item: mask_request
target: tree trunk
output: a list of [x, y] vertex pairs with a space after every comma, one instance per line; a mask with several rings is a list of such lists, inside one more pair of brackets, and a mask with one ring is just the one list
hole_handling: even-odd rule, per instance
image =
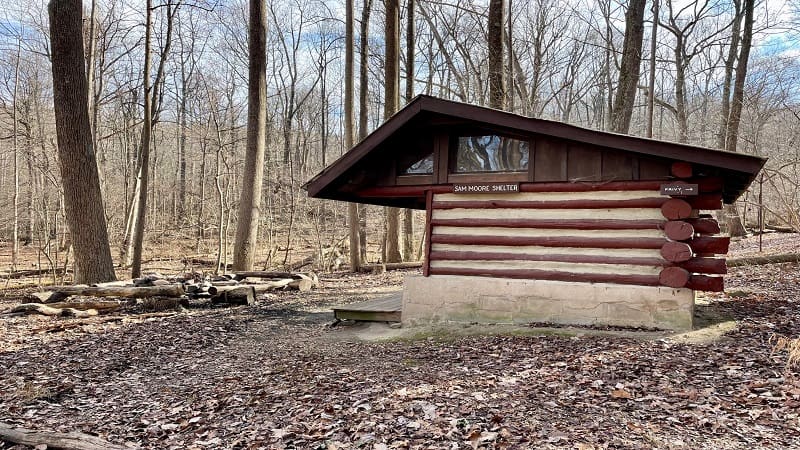
[[12, 105], [12, 119], [13, 123], [12, 127], [13, 139], [13, 195], [12, 204], [13, 223], [12, 236], [12, 270], [16, 270], [18, 264], [19, 244], [19, 197], [20, 193], [19, 176], [18, 113], [19, 74], [21, 50], [21, 39], [18, 41], [14, 72], [14, 83]]
[[489, 106], [498, 109], [504, 109], [506, 102], [504, 61], [503, 22], [505, 16], [504, 11], [504, 0], [489, 0], [487, 35], [488, 52]]
[[[410, 102], [414, 95], [415, 50], [415, 39], [414, 6], [415, 0], [407, 0], [407, 11], [406, 44], [406, 62], [405, 73], [406, 77], [405, 94], [406, 102]], [[413, 210], [409, 209], [403, 209], [403, 250], [402, 254], [404, 260], [409, 260], [413, 258], [414, 222]]]
[[72, 236], [76, 269], [75, 280], [80, 283], [90, 283], [114, 280], [115, 276], [108, 240], [108, 234], [104, 213], [95, 153], [92, 143], [88, 111], [88, 92], [86, 82], [82, 35], [82, 6], [80, 0], [53, 0], [48, 4], [52, 60], [54, 106], [59, 157], [63, 187], [66, 218]]
[[[398, 0], [386, 0], [385, 43], [386, 41], [385, 61], [384, 121], [389, 119], [397, 110], [399, 105], [399, 9]], [[386, 262], [402, 262], [399, 245], [399, 208], [387, 207], [386, 212]]]
[[653, 138], [653, 122], [655, 102], [655, 82], [657, 42], [657, 35], [659, 16], [659, 0], [653, 0], [652, 13], [653, 11], [653, 22], [650, 46], [650, 62], [648, 82], [647, 126], [646, 137]]
[[617, 89], [612, 110], [612, 115], [611, 131], [628, 134], [635, 101], [639, 78], [644, 30], [644, 15], [646, 0], [630, 0], [625, 16], [626, 20], [625, 35], [622, 52]]
[[266, 138], [266, 44], [267, 24], [264, 0], [250, 0], [248, 36], [249, 48], [248, 116], [247, 133], [247, 150], [240, 202], [234, 251], [234, 270], [252, 270], [254, 264], [261, 204], [263, 172]]
[[[727, 122], [725, 142], [725, 151], [737, 152], [738, 135], [744, 96], [744, 85], [746, 80], [749, 57], [752, 41], [755, 0], [744, 0], [744, 20], [740, 52], [736, 69], [733, 95], [731, 101], [730, 115]], [[741, 217], [734, 205], [725, 205], [724, 210], [728, 224], [728, 233], [732, 236], [744, 236], [746, 232]]]
[[717, 136], [717, 148], [722, 149], [726, 148], [726, 142], [729, 116], [730, 114], [730, 99], [736, 53], [739, 46], [742, 14], [740, 0], [734, 0], [735, 14], [731, 31], [731, 40], [727, 56], [725, 59], [725, 71], [721, 104], [720, 125]]
[[[354, 118], [353, 114], [354, 94], [354, 11], [353, 0], [346, 0], [345, 43], [345, 52], [344, 119], [345, 148], [349, 151], [354, 143]], [[348, 207], [349, 255], [351, 271], [357, 271], [361, 264], [360, 255], [359, 223], [358, 216], [358, 204], [349, 202]]]

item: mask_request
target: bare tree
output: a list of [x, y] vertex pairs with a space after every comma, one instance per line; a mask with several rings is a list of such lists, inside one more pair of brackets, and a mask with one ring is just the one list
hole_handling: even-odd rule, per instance
[[[399, 0], [386, 0], [385, 41], [385, 52], [384, 77], [385, 81], [384, 98], [384, 121], [396, 112], [399, 106]], [[399, 208], [386, 207], [386, 262], [400, 262], [402, 258], [399, 246]]]
[[619, 71], [617, 89], [611, 114], [611, 130], [620, 133], [628, 133], [632, 116], [639, 79], [642, 50], [642, 44], [644, 33], [644, 15], [646, 0], [630, 0], [625, 16], [626, 27]]
[[250, 0], [248, 33], [249, 59], [247, 147], [244, 177], [242, 184], [242, 193], [240, 198], [234, 254], [234, 270], [253, 270], [261, 205], [261, 195], [266, 138], [266, 44], [267, 22], [264, 0]]
[[505, 17], [504, 8], [504, 0], [489, 0], [487, 35], [488, 43], [488, 69], [489, 87], [490, 91], [489, 96], [489, 105], [494, 108], [503, 109], [506, 103], [504, 59], [503, 21]]
[[[353, 115], [354, 93], [354, 11], [353, 0], [346, 0], [345, 41], [344, 107], [344, 135], [345, 147], [348, 151], [354, 145], [354, 119]], [[358, 203], [348, 203], [348, 220], [350, 269], [354, 272], [358, 270], [361, 264], [358, 207]]]
[[91, 283], [115, 280], [101, 193], [95, 153], [92, 144], [88, 110], [88, 90], [86, 81], [82, 35], [82, 5], [80, 0], [52, 0], [48, 7], [50, 22], [50, 38], [52, 54], [53, 88], [56, 129], [64, 195], [64, 203], [67, 222], [72, 235], [76, 269], [75, 280], [79, 283]]

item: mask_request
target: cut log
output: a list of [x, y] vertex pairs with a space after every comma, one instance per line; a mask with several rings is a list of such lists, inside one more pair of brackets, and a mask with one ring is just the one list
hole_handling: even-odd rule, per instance
[[727, 274], [727, 269], [726, 260], [722, 258], [709, 258], [695, 257], [679, 265], [681, 267], [692, 273], [707, 274]]
[[722, 277], [702, 275], [692, 275], [687, 283], [686, 287], [690, 289], [714, 292], [720, 292], [724, 291], [724, 281]]
[[58, 300], [49, 299], [44, 302], [49, 303], [62, 300], [65, 296], [78, 295], [98, 297], [144, 298], [157, 296], [174, 297], [178, 297], [184, 294], [183, 284], [172, 284], [165, 286], [135, 287], [119, 287], [115, 286], [103, 287], [75, 286], [63, 286], [51, 287], [52, 291], [60, 297]]
[[306, 278], [313, 281], [317, 276], [312, 272], [305, 273], [272, 271], [243, 271], [239, 272], [234, 272], [234, 279], [240, 281], [246, 278], [284, 279], [288, 278], [297, 279]]
[[787, 263], [792, 262], [796, 263], [800, 262], [800, 254], [796, 253], [784, 253], [786, 254], [764, 255], [732, 258], [727, 261], [728, 266], [733, 267], [752, 265], [758, 265], [782, 263]]
[[87, 301], [83, 302], [74, 301], [70, 302], [66, 302], [50, 303], [46, 305], [52, 308], [69, 308], [79, 310], [86, 310], [93, 309], [99, 312], [111, 312], [121, 308], [122, 307], [127, 305], [127, 302], [111, 301]]
[[722, 209], [722, 194], [702, 194], [695, 196], [683, 197], [681, 198], [691, 205], [693, 209], [700, 210], [718, 210]]
[[680, 288], [685, 286], [689, 280], [690, 276], [688, 271], [679, 267], [667, 267], [662, 270], [659, 275], [659, 281], [662, 285], [675, 288]]
[[27, 303], [18, 305], [7, 312], [7, 314], [22, 313], [35, 313], [48, 316], [56, 316], [82, 318], [95, 316], [99, 313], [94, 309], [80, 310], [73, 308], [57, 308], [39, 303]]
[[730, 237], [726, 236], [699, 236], [688, 242], [694, 252], [698, 254], [726, 254], [729, 249]]
[[225, 286], [219, 288], [223, 290], [214, 297], [212, 297], [212, 303], [227, 303], [233, 305], [255, 305], [256, 291], [252, 286]]
[[120, 445], [114, 444], [96, 436], [78, 432], [58, 433], [59, 432], [41, 431], [34, 430], [18, 427], [13, 427], [9, 424], [0, 422], [0, 439], [7, 442], [35, 447], [40, 446], [45, 446], [48, 448], [54, 448], [76, 450], [137, 450], [139, 447], [131, 445]]
[[37, 303], [49, 303], [58, 302], [65, 299], [70, 295], [58, 293], [50, 291], [45, 291], [43, 292], [36, 292], [25, 295], [27, 301]]
[[303, 292], [311, 290], [313, 286], [313, 282], [309, 279], [298, 279], [290, 282], [287, 286], [288, 289], [299, 290], [297, 291]]
[[366, 264], [359, 267], [359, 272], [367, 272], [372, 273], [376, 268], [376, 266], [382, 266], [386, 270], [394, 270], [411, 269], [418, 268], [422, 267], [423, 263], [422, 261], [413, 261], [411, 262], [389, 263]]
[[664, 226], [664, 231], [667, 237], [676, 241], [682, 241], [691, 238], [694, 234], [694, 227], [689, 223], [682, 221], [668, 221]]
[[682, 262], [687, 261], [692, 258], [693, 254], [692, 247], [685, 243], [669, 241], [665, 243], [661, 248], [660, 252], [663, 258], [671, 262]]
[[685, 162], [675, 162], [671, 164], [670, 170], [671, 174], [677, 178], [688, 178], [692, 177], [693, 172], [691, 163]]
[[720, 232], [720, 227], [718, 223], [715, 219], [711, 218], [699, 217], [701, 218], [690, 218], [685, 221], [689, 223], [694, 227], [695, 232], [702, 234], [716, 234]]
[[663, 203], [661, 210], [663, 216], [670, 220], [677, 220], [686, 219], [690, 217], [692, 213], [692, 206], [684, 200], [678, 199], [670, 199]]

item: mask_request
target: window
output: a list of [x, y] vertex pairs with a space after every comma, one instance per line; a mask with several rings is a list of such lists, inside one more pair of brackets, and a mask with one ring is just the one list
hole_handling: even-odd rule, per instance
[[529, 162], [529, 142], [495, 135], [485, 135], [483, 136], [469, 136], [459, 137], [457, 143], [455, 173], [483, 172], [514, 172], [527, 171]]
[[430, 154], [425, 157], [412, 164], [407, 168], [400, 173], [402, 175], [416, 175], [433, 174], [433, 154]]

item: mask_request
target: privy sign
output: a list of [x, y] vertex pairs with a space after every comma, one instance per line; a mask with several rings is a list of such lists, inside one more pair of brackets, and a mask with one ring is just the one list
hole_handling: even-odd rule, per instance
[[483, 193], [490, 194], [508, 194], [520, 192], [519, 187], [519, 183], [466, 183], [462, 184], [453, 184], [453, 193], [460, 194], [479, 194]]

